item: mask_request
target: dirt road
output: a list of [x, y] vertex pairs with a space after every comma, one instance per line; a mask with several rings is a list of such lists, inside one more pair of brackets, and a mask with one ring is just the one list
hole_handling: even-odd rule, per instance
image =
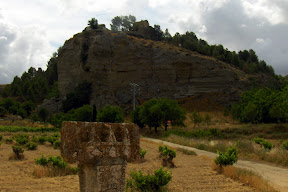
[[[255, 173], [259, 174], [261, 176], [270, 183], [272, 184], [275, 189], [284, 192], [288, 192], [288, 169], [269, 165], [243, 160], [238, 160], [236, 164], [234, 166], [241, 168], [247, 169], [252, 171]], [[192, 150], [196, 152], [199, 156], [206, 156], [214, 159], [214, 158], [218, 156], [218, 154], [201, 150], [194, 148], [180, 145], [169, 142], [164, 141], [150, 138], [142, 138], [143, 140], [152, 141], [156, 143], [160, 143], [166, 145], [177, 148], [182, 148], [188, 150]]]

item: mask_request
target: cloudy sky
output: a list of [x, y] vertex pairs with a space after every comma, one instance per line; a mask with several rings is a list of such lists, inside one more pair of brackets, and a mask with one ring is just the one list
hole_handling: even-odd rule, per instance
[[67, 40], [77, 33], [81, 32], [87, 25], [87, 21], [93, 17], [97, 18], [99, 23], [103, 23], [110, 28], [111, 19], [117, 16], [130, 14], [136, 16], [137, 21], [147, 19], [152, 27], [155, 24], [159, 24], [163, 30], [168, 29], [173, 36], [177, 32], [184, 33], [187, 31], [192, 31], [196, 33], [198, 37], [204, 39], [210, 44], [221, 44], [230, 50], [235, 51], [247, 49], [251, 49], [255, 50], [260, 59], [273, 66], [276, 72], [284, 76], [288, 74], [288, 41], [287, 37], [288, 31], [288, 0], [167, 0], [58, 0], [0, 0], [0, 84], [10, 83], [15, 75], [21, 76], [22, 73], [32, 66], [36, 68], [40, 67], [46, 70], [46, 65], [53, 52]]

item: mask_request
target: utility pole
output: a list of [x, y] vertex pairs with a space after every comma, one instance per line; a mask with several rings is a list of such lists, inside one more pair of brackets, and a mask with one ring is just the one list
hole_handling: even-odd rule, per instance
[[139, 87], [139, 85], [135, 83], [130, 83], [130, 84], [132, 87], [131, 91], [133, 92], [133, 112], [135, 109], [136, 97], [136, 93], [137, 89], [135, 88]]

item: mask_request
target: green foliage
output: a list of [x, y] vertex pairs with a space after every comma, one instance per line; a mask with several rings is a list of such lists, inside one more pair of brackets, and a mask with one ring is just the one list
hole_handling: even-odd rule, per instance
[[145, 156], [147, 152], [148, 151], [141, 148], [140, 149], [140, 158], [143, 159], [144, 159]]
[[152, 175], [149, 174], [145, 175], [140, 171], [138, 172], [133, 172], [135, 171], [130, 172], [130, 178], [132, 179], [127, 179], [126, 185], [126, 189], [131, 189], [132, 191], [136, 190], [137, 191], [149, 192], [150, 191], [160, 191], [163, 186], [167, 185], [170, 181], [172, 178], [172, 173], [162, 168], [159, 169], [154, 171], [154, 174]]
[[69, 165], [59, 156], [49, 156], [48, 159], [42, 154], [42, 157], [38, 159], [36, 157], [35, 162], [35, 164], [43, 166], [47, 166], [50, 165], [54, 167], [56, 167], [62, 169], [67, 167]]
[[5, 141], [6, 144], [10, 144], [13, 143], [13, 138], [6, 138]]
[[283, 148], [287, 150], [288, 150], [288, 140], [287, 140], [283, 142]]
[[287, 122], [288, 118], [288, 103], [287, 98], [288, 90], [286, 86], [280, 90], [273, 90], [266, 88], [249, 91], [246, 92], [242, 95], [240, 103], [232, 106], [231, 110], [233, 117], [239, 120], [244, 123], [272, 123]]
[[0, 132], [49, 132], [60, 131], [56, 128], [46, 127], [33, 127], [17, 126], [8, 126], [0, 125]]
[[163, 157], [171, 159], [171, 160], [176, 157], [176, 151], [173, 150], [168, 147], [169, 146], [163, 145], [165, 146], [159, 146], [158, 149], [160, 153]]
[[98, 23], [97, 19], [93, 18], [90, 18], [92, 19], [88, 21], [88, 25], [93, 29], [97, 29], [98, 27]]
[[133, 29], [133, 25], [136, 21], [136, 17], [131, 15], [128, 16], [117, 16], [113, 18], [111, 22], [113, 23], [109, 26], [111, 26], [111, 30], [114, 32], [125, 31], [131, 31]]
[[218, 165], [220, 165], [220, 167], [230, 165], [232, 165], [237, 162], [238, 158], [238, 152], [235, 146], [228, 148], [224, 153], [220, 151], [217, 151], [217, 152], [219, 156], [215, 158], [214, 162]]
[[55, 142], [54, 140], [53, 147], [54, 149], [58, 149], [60, 147], [61, 141], [60, 140], [56, 140]]
[[17, 144], [19, 145], [23, 145], [29, 142], [29, 135], [27, 134], [19, 134], [15, 136], [14, 137], [14, 138]]
[[137, 125], [139, 125], [137, 126], [141, 129], [144, 128], [145, 124], [141, 122], [143, 121], [141, 121], [140, 114], [141, 106], [136, 106], [135, 110], [133, 112], [132, 110], [131, 117], [131, 121]]
[[123, 112], [121, 108], [117, 106], [113, 106], [107, 105], [106, 106], [98, 111], [97, 116], [97, 121], [100, 122], [120, 123], [124, 122], [124, 117]]
[[190, 116], [190, 117], [194, 124], [194, 128], [195, 128], [197, 124], [199, 127], [200, 123], [202, 123], [204, 119], [203, 118], [200, 114], [199, 112], [192, 112]]
[[211, 123], [211, 116], [208, 114], [206, 114], [204, 118], [204, 122], [208, 125]]
[[36, 150], [36, 149], [38, 145], [36, 143], [32, 142], [29, 142], [25, 144], [25, 147], [29, 150]]
[[21, 146], [17, 146], [13, 145], [12, 148], [13, 151], [17, 158], [18, 159], [20, 160], [21, 158], [21, 154], [25, 153], [24, 152], [24, 151]]
[[38, 140], [39, 145], [40, 144], [44, 144], [47, 140], [47, 136], [43, 134], [44, 135], [40, 135], [37, 140]]
[[48, 159], [42, 154], [41, 158], [37, 159], [37, 157], [35, 160], [35, 164], [45, 166], [49, 165], [48, 164]]
[[88, 105], [85, 105], [81, 107], [76, 109], [72, 109], [65, 114], [66, 113], [58, 113], [53, 116], [52, 117], [50, 122], [53, 126], [57, 127], [61, 127], [63, 121], [84, 121], [88, 122], [92, 121], [93, 115], [93, 109], [92, 107]]
[[168, 126], [166, 121], [170, 120], [172, 121], [172, 125], [184, 126], [184, 121], [186, 117], [186, 114], [184, 110], [179, 106], [177, 102], [169, 99], [163, 98], [161, 99], [151, 99], [147, 101], [138, 109], [136, 110], [139, 110], [138, 114], [139, 114], [138, 118], [141, 119], [141, 123], [149, 126], [150, 128], [153, 127], [155, 128], [155, 132], [157, 133], [157, 128], [163, 124], [165, 128], [166, 132]]
[[273, 144], [263, 139], [263, 138], [256, 137], [252, 140], [257, 144], [259, 144], [267, 150], [271, 151], [270, 150], [272, 149], [273, 145]]
[[90, 96], [92, 92], [92, 84], [86, 81], [84, 81], [84, 82], [78, 85], [74, 90], [74, 91], [68, 94], [67, 93], [66, 100], [63, 101], [63, 109], [65, 113], [72, 109], [75, 109], [83, 106], [84, 105], [89, 104], [90, 100]]
[[41, 121], [45, 123], [47, 121], [49, 114], [48, 110], [44, 108], [40, 108], [38, 111], [38, 113], [37, 113]]
[[0, 106], [0, 117], [4, 117], [8, 112], [4, 107]]
[[51, 87], [46, 97], [48, 99], [55, 98], [59, 98], [60, 92], [59, 94], [58, 83], [56, 80]]

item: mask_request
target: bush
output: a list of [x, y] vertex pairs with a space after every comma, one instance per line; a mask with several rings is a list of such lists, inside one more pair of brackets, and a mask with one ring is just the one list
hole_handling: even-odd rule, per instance
[[14, 137], [16, 142], [18, 143], [16, 144], [23, 145], [24, 145], [29, 142], [29, 135], [27, 134], [19, 134]]
[[29, 150], [36, 150], [37, 146], [37, 144], [33, 142], [29, 142], [25, 144], [25, 147]]
[[68, 164], [59, 156], [49, 156], [48, 159], [42, 154], [42, 157], [38, 159], [36, 157], [35, 162], [35, 164], [43, 166], [48, 166], [49, 164], [53, 166], [54, 167], [60, 168], [64, 168], [68, 166]]
[[10, 144], [13, 143], [13, 138], [6, 138], [5, 141], [6, 144]]
[[126, 189], [131, 189], [132, 191], [136, 190], [137, 191], [143, 191], [147, 192], [152, 191], [160, 191], [162, 187], [166, 185], [169, 183], [172, 178], [172, 173], [169, 171], [168, 171], [161, 168], [159, 169], [154, 171], [154, 175], [149, 175], [151, 174], [144, 175], [140, 170], [138, 173], [133, 171], [129, 173], [131, 174], [130, 175], [131, 179], [127, 179], [126, 185]]
[[38, 143], [40, 144], [44, 144], [47, 140], [47, 139], [46, 135], [40, 135], [38, 138]]
[[265, 149], [270, 151], [272, 149], [273, 145], [273, 144], [263, 139], [264, 138], [255, 137], [253, 140], [256, 144], [260, 144], [260, 146], [265, 148]]
[[142, 150], [144, 149], [140, 148], [140, 158], [143, 159], [144, 159], [145, 155], [147, 152], [147, 150]]
[[23, 155], [24, 151], [21, 146], [14, 146], [13, 144], [12, 149], [13, 151], [16, 156], [17, 159], [19, 160], [23, 158]]
[[121, 108], [117, 106], [113, 106], [107, 105], [106, 106], [98, 111], [97, 116], [97, 121], [100, 122], [120, 123], [124, 122], [124, 117], [123, 112]]
[[58, 141], [58, 138], [53, 136], [54, 135], [50, 135], [50, 136], [46, 138], [47, 141], [51, 143], [52, 146], [53, 144], [57, 139]]
[[60, 147], [61, 141], [60, 140], [56, 140], [53, 144], [53, 148], [56, 149], [58, 149]]
[[0, 141], [2, 141], [3, 135], [0, 135]]
[[173, 167], [175, 166], [173, 162], [172, 161], [174, 157], [175, 159], [176, 155], [176, 151], [173, 150], [168, 148], [168, 146], [164, 145], [166, 146], [159, 146], [159, 149], [158, 147], [161, 156], [163, 157], [162, 161], [162, 165], [165, 166]]
[[287, 150], [288, 150], [288, 141], [287, 139], [284, 143], [283, 141], [283, 148]]
[[220, 165], [220, 167], [230, 165], [232, 165], [237, 162], [238, 158], [238, 152], [235, 146], [228, 148], [224, 153], [219, 151], [216, 152], [220, 155], [213, 161], [218, 165]]

